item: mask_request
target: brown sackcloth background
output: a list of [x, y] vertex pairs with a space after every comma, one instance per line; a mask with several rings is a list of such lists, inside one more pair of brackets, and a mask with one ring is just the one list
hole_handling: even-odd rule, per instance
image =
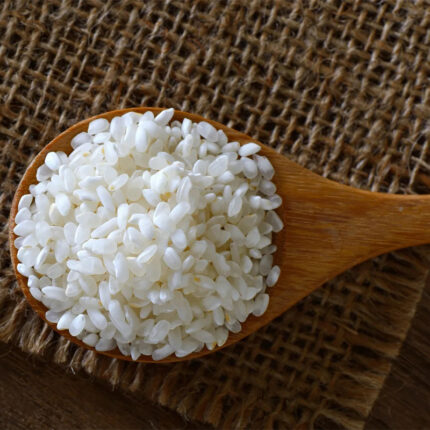
[[285, 153], [289, 158], [322, 175], [354, 187], [393, 193], [429, 193], [430, 163], [428, 147], [430, 140], [430, 4], [424, 1], [285, 1], [277, 0], [187, 1], [178, 0], [152, 1], [18, 1], [4, 0], [0, 5], [0, 181], [1, 221], [0, 340], [17, 344], [23, 349], [76, 370], [80, 369], [174, 409], [193, 420], [204, 421], [223, 428], [326, 428], [341, 427], [361, 429], [406, 334], [430, 266], [430, 247], [423, 247], [387, 254], [352, 269], [323, 287], [271, 324], [235, 346], [201, 359], [172, 365], [136, 365], [97, 357], [64, 341], [46, 327], [27, 306], [15, 283], [7, 248], [7, 220], [14, 191], [29, 161], [51, 138], [79, 120], [112, 109], [136, 106], [168, 106], [200, 114], [234, 127]]

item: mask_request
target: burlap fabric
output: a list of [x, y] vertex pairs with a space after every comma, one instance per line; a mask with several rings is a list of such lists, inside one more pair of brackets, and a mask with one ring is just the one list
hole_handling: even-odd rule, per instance
[[83, 118], [116, 108], [138, 106], [168, 106], [200, 114], [245, 132], [285, 153], [291, 159], [320, 174], [351, 186], [378, 191], [402, 193], [428, 193], [430, 183], [428, 150], [430, 129], [429, 81], [430, 5], [422, 1], [260, 1], [256, 0], [216, 1], [16, 1], [4, 0], [0, 6], [0, 172], [1, 224], [0, 339], [51, 360], [98, 376], [176, 410], [190, 418], [226, 428], [279, 428], [334, 427], [361, 429], [404, 338], [428, 273], [430, 248], [422, 247], [385, 255], [354, 268], [323, 287], [273, 323], [233, 347], [199, 360], [170, 365], [136, 365], [104, 359], [74, 347], [54, 334], [30, 310], [16, 286], [7, 249], [7, 221], [13, 192], [31, 158], [56, 134]]

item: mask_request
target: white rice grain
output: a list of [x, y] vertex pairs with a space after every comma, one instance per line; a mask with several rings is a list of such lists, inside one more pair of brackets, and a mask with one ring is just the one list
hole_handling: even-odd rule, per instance
[[261, 150], [260, 146], [254, 143], [248, 143], [246, 144], [241, 146], [238, 152], [241, 157], [247, 157], [252, 155], [255, 154]]

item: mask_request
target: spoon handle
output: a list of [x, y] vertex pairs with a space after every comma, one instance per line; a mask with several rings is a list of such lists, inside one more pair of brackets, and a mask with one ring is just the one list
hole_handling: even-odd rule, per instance
[[430, 196], [410, 196], [376, 193], [352, 188], [323, 178], [288, 160], [281, 170], [275, 165], [279, 174], [278, 191], [283, 199], [285, 231], [285, 243], [280, 244], [282, 259], [280, 263], [286, 279], [283, 285], [296, 286], [297, 296], [289, 288], [289, 301], [298, 301], [309, 288], [314, 289], [335, 276], [353, 266], [368, 259], [389, 251], [419, 244], [430, 243]]

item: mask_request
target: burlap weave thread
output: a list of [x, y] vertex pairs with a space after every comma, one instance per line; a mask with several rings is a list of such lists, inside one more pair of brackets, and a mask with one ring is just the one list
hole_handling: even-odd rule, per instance
[[324, 286], [267, 327], [234, 346], [205, 358], [172, 365], [138, 365], [110, 360], [77, 348], [50, 331], [29, 309], [14, 280], [7, 248], [7, 220], [13, 193], [29, 161], [53, 136], [83, 118], [117, 108], [139, 106], [166, 106], [196, 113], [236, 128], [285, 153], [291, 159], [320, 174], [353, 187], [395, 193], [428, 193], [430, 184], [429, 136], [430, 6], [426, 1], [269, 0], [193, 1], [165, 0], [16, 1], [4, 0], [0, 6], [0, 189], [1, 215], [0, 340], [16, 343], [25, 351], [108, 380], [117, 385], [172, 408], [192, 420], [204, 421], [223, 428], [331, 428], [335, 426], [353, 429], [362, 428], [407, 331], [429, 270], [430, 248], [423, 247], [387, 254], [356, 267]]

